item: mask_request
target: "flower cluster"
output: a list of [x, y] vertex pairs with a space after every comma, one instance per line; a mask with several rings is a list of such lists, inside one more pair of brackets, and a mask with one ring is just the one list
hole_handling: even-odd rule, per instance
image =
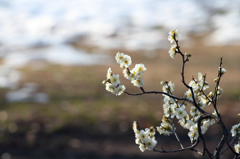
[[175, 41], [179, 34], [178, 32], [178, 28], [174, 29], [176, 30], [171, 30], [169, 33], [168, 39], [171, 43], [175, 42]]
[[172, 120], [168, 118], [164, 115], [162, 121], [161, 125], [156, 127], [158, 132], [161, 134], [166, 135], [164, 136], [168, 136], [173, 133], [174, 129], [175, 129], [172, 125]]
[[135, 134], [135, 139], [136, 137], [135, 141], [137, 145], [138, 144], [141, 151], [144, 152], [146, 150], [150, 150], [148, 151], [154, 150], [152, 149], [156, 146], [157, 142], [155, 139], [155, 129], [154, 127], [146, 128], [144, 132], [144, 130], [139, 130], [141, 131], [138, 130], [137, 121], [134, 121], [133, 124], [133, 130]]
[[102, 82], [104, 85], [105, 83], [106, 89], [106, 90], [113, 93], [114, 94], [118, 96], [122, 94], [126, 88], [124, 85], [118, 85], [120, 84], [119, 75], [117, 75], [113, 74], [111, 68], [109, 68], [107, 72], [107, 79]]
[[171, 46], [170, 50], [169, 51], [170, 57], [174, 59], [174, 58], [176, 55], [176, 51], [178, 51], [178, 50], [176, 42], [176, 38], [178, 37], [179, 33], [178, 34], [178, 29], [176, 29], [169, 32], [168, 40], [172, 43], [173, 43]]
[[134, 68], [130, 71], [129, 68], [130, 65], [132, 64], [131, 57], [122, 53], [117, 53], [115, 57], [115, 58], [118, 64], [119, 63], [121, 68], [124, 68], [123, 73], [124, 77], [129, 80], [131, 80], [131, 84], [132, 82], [134, 86], [141, 87], [144, 85], [144, 82], [142, 78], [140, 78], [144, 73], [146, 70], [146, 66], [145, 68], [144, 64], [136, 64]]
[[239, 140], [238, 139], [238, 144], [235, 144], [234, 148], [237, 153], [239, 154], [240, 152], [240, 123], [238, 124], [237, 124], [231, 127], [233, 128], [231, 129], [232, 137], [233, 137], [237, 136]]
[[[184, 128], [189, 130], [189, 131], [188, 135], [191, 141], [192, 142], [197, 139], [199, 135], [198, 130], [197, 122], [201, 115], [200, 111], [194, 106], [193, 105], [190, 109], [190, 113], [191, 117], [190, 117], [185, 109], [187, 107], [183, 104], [179, 104], [178, 101], [164, 94], [163, 93], [164, 99], [164, 103], [163, 107], [164, 117], [162, 121], [161, 126], [157, 127], [158, 132], [161, 134], [166, 135], [170, 135], [175, 129], [173, 126], [173, 119], [176, 117], [179, 121], [180, 125]], [[160, 82], [163, 86], [162, 90], [164, 90], [162, 91], [171, 95], [174, 90], [174, 84], [170, 81], [171, 82], [165, 81]], [[214, 119], [207, 119], [202, 122], [201, 129], [201, 133], [203, 134], [207, 131], [209, 126], [213, 125], [215, 123]], [[190, 88], [184, 95], [187, 99], [192, 100], [193, 100], [192, 94]], [[202, 109], [207, 105], [200, 100], [198, 106]], [[198, 85], [200, 85], [202, 79], [200, 75], [202, 74], [200, 72], [199, 74], [199, 83], [197, 82], [193, 84]], [[194, 91], [195, 96], [196, 98], [196, 94]], [[189, 85], [192, 83], [191, 81]], [[194, 90], [198, 90], [200, 89], [196, 89]]]
[[[141, 77], [144, 73], [146, 70], [146, 66], [145, 68], [144, 64], [136, 64], [134, 68], [133, 68], [130, 72], [129, 67], [132, 63], [131, 57], [128, 55], [121, 53], [118, 52], [115, 57], [116, 60], [119, 65], [120, 63], [120, 67], [123, 68], [123, 74], [126, 79], [131, 80], [131, 84], [132, 82], [134, 86], [141, 87], [144, 85], [144, 82], [142, 78]], [[118, 96], [122, 94], [126, 88], [124, 85], [118, 85], [120, 84], [119, 75], [114, 75], [112, 72], [111, 68], [109, 68], [107, 72], [107, 79], [102, 82], [102, 83], [106, 85], [106, 90], [113, 93], [113, 94], [118, 95]]]
[[[182, 56], [183, 60], [182, 75], [182, 81], [187, 89], [182, 98], [175, 97], [173, 93], [175, 89], [175, 85], [170, 81], [161, 81], [162, 88], [162, 92], [153, 91], [149, 92], [144, 91], [142, 87], [144, 83], [142, 76], [146, 70], [145, 64], [137, 64], [130, 71], [129, 67], [132, 63], [131, 57], [122, 53], [117, 53], [115, 57], [117, 62], [123, 70], [123, 75], [126, 79], [130, 80], [133, 85], [139, 87], [144, 92], [136, 94], [127, 93], [130, 95], [140, 95], [148, 93], [162, 94], [164, 103], [163, 106], [163, 115], [162, 122], [155, 129], [153, 126], [144, 130], [139, 130], [138, 125], [136, 121], [133, 122], [133, 130], [135, 134], [135, 141], [139, 146], [140, 150], [143, 152], [146, 150], [153, 150], [157, 143], [155, 139], [156, 129], [159, 134], [168, 136], [174, 134], [181, 146], [181, 150], [185, 149], [177, 137], [176, 128], [173, 121], [178, 120], [178, 122], [183, 128], [188, 130], [188, 135], [191, 142], [192, 143], [202, 137], [201, 136], [207, 132], [208, 128], [218, 121], [224, 130], [224, 124], [219, 121], [220, 117], [219, 112], [216, 107], [216, 101], [223, 93], [223, 91], [219, 84], [221, 76], [226, 73], [226, 69], [222, 68], [221, 65], [222, 60], [221, 58], [220, 66], [218, 70], [218, 77], [213, 80], [216, 82], [215, 91], [211, 91], [207, 94], [204, 92], [209, 88], [209, 84], [206, 80], [206, 76], [199, 72], [197, 78], [192, 77], [191, 81], [187, 84], [184, 77], [184, 66], [191, 54], [183, 54], [180, 49], [177, 38], [179, 37], [178, 28], [169, 32], [168, 40], [172, 43], [169, 53], [171, 58], [175, 58], [177, 53]], [[120, 85], [119, 75], [113, 75], [110, 67], [107, 72], [107, 79], [102, 82], [107, 85], [105, 89], [117, 95], [121, 95], [126, 88], [122, 85]], [[235, 150], [239, 155], [240, 149], [240, 123], [233, 126], [231, 132], [233, 137], [237, 136], [239, 138], [239, 142], [234, 146]], [[212, 105], [214, 106], [214, 111], [212, 114], [205, 111], [204, 109], [206, 105]]]

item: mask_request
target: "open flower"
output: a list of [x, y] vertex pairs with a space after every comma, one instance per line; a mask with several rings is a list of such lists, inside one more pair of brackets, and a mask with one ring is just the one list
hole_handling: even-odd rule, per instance
[[113, 75], [109, 77], [111, 78], [109, 78], [113, 86], [117, 86], [120, 82], [119, 77], [119, 75], [117, 75], [111, 74]]
[[124, 61], [120, 63], [120, 67], [123, 68], [128, 68], [132, 63], [131, 57], [128, 55], [124, 55]]
[[198, 132], [190, 131], [188, 134], [189, 137], [191, 141], [192, 144], [193, 142], [193, 141], [197, 139], [199, 135]]
[[[190, 89], [184, 93], [184, 97], [190, 100], [194, 99], [193, 98], [193, 95]], [[194, 97], [196, 97], [196, 94], [194, 92]]]
[[131, 83], [133, 83], [134, 86], [141, 87], [145, 84], [144, 83], [143, 79], [135, 79], [137, 80], [132, 80]]
[[169, 33], [168, 39], [171, 43], [175, 41], [175, 40], [178, 36], [179, 35], [178, 30], [178, 28], [174, 29], [176, 30], [171, 30]]
[[239, 155], [240, 149], [240, 145], [239, 144], [235, 144], [234, 149]]
[[116, 60], [118, 64], [119, 64], [123, 63], [126, 59], [125, 60], [125, 55], [122, 53], [118, 52], [115, 57]]
[[146, 149], [148, 149], [150, 151], [156, 146], [157, 142], [155, 139], [156, 138], [152, 138], [148, 137], [145, 143]]
[[174, 59], [174, 58], [176, 55], [176, 51], [178, 51], [177, 48], [177, 46], [175, 42], [174, 44], [172, 44], [169, 51], [170, 57]]
[[140, 78], [144, 73], [146, 70], [146, 66], [145, 68], [144, 64], [136, 64], [135, 66], [131, 71], [135, 76], [136, 79]]
[[184, 106], [183, 106], [179, 108], [176, 108], [175, 110], [175, 114], [177, 118], [178, 119], [182, 119], [186, 114], [187, 116], [187, 113], [184, 108]]
[[239, 130], [240, 124], [235, 124], [237, 125], [232, 126], [231, 133], [232, 133], [232, 137], [236, 136], [236, 135]]
[[119, 75], [117, 75], [113, 74], [111, 68], [109, 68], [107, 72], [107, 80], [105, 80], [101, 83], [105, 84], [106, 88], [106, 90], [116, 95], [117, 96], [121, 95], [124, 91], [127, 88], [123, 85], [118, 85], [120, 84]]
[[156, 127], [158, 132], [161, 134], [169, 136], [171, 134], [172, 134], [174, 128], [168, 123], [166, 121], [165, 123], [161, 123], [161, 126], [158, 126]]

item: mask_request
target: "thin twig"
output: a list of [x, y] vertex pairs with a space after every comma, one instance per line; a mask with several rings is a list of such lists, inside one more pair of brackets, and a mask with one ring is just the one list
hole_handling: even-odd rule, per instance
[[[220, 155], [226, 151], [226, 149], [227, 151], [229, 147], [227, 146], [221, 153], [220, 151]], [[230, 143], [229, 142], [230, 146], [236, 138], [238, 136], [234, 136], [234, 137]]]

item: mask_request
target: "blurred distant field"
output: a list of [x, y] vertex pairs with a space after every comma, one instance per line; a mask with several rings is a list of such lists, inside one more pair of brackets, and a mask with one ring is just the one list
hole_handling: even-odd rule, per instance
[[[37, 82], [40, 86], [40, 91], [45, 92], [49, 94], [50, 100], [48, 104], [24, 103], [8, 103], [3, 99], [8, 90], [4, 89], [0, 91], [1, 95], [0, 132], [0, 150], [1, 154], [7, 152], [15, 159], [45, 158], [46, 159], [55, 158], [57, 159], [68, 158], [160, 158], [164, 157], [173, 158], [175, 154], [160, 154], [152, 152], [141, 153], [138, 147], [135, 143], [135, 139], [132, 130], [132, 122], [138, 120], [141, 128], [146, 128], [150, 126], [157, 126], [162, 117], [162, 103], [163, 97], [159, 95], [129, 96], [125, 94], [118, 97], [106, 91], [105, 86], [101, 84], [106, 77], [107, 68], [111, 67], [114, 74], [120, 74], [121, 84], [125, 84], [127, 92], [137, 93], [142, 91], [135, 87], [127, 80], [123, 78], [121, 69], [114, 59], [116, 52], [124, 52], [132, 57], [133, 64], [130, 68], [139, 63], [143, 63], [147, 69], [143, 77], [145, 82], [144, 89], [147, 91], [161, 91], [160, 81], [167, 80], [172, 81], [175, 85], [175, 90], [174, 95], [181, 97], [186, 90], [181, 82], [181, 57], [176, 55], [175, 59], [170, 58], [167, 50], [159, 50], [148, 52], [141, 51], [137, 52], [131, 52], [123, 50], [108, 50], [107, 54], [113, 57], [110, 65], [88, 66], [67, 66], [53, 65], [45, 63], [39, 63], [42, 69], [34, 69], [34, 64], [32, 63], [21, 69], [24, 75], [24, 77], [21, 83], [30, 82]], [[190, 48], [181, 48], [182, 52], [192, 53], [190, 60], [186, 65], [185, 78], [188, 83], [192, 76], [197, 77], [198, 71], [207, 75], [206, 81], [211, 85], [207, 92], [213, 91], [214, 85], [213, 79], [216, 78], [219, 65], [220, 58], [223, 57], [223, 66], [227, 71], [220, 83], [221, 88], [223, 88], [224, 93], [218, 102], [218, 108], [228, 129], [239, 121], [238, 113], [240, 113], [240, 46], [206, 47], [201, 42], [201, 37], [195, 37], [196, 44]], [[171, 137], [165, 137], [157, 135], [158, 142], [157, 149], [161, 149], [161, 146], [167, 150], [178, 148], [177, 142]], [[214, 126], [206, 134], [210, 147], [215, 146], [219, 137], [219, 131], [218, 126]], [[179, 134], [185, 145], [190, 144], [187, 135], [187, 131], [177, 126]], [[196, 156], [191, 151], [176, 154], [178, 155], [184, 155], [184, 158], [192, 158]], [[94, 48], [82, 46], [75, 46], [78, 48], [84, 49], [89, 51]], [[206, 111], [213, 112], [212, 106], [206, 106]], [[223, 158], [229, 158], [228, 150]]]

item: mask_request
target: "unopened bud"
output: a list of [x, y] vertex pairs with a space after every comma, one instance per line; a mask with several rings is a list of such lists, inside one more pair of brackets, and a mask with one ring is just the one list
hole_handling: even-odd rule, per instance
[[[219, 71], [221, 74], [222, 75], [226, 73], [226, 69], [219, 67]], [[221, 73], [220, 71], [221, 69]]]
[[218, 82], [219, 81], [219, 77], [218, 77], [214, 79], [214, 82]]
[[188, 54], [188, 57], [191, 57], [191, 54]]
[[161, 81], [160, 83], [161, 85], [165, 85], [167, 83], [165, 81]]
[[107, 82], [108, 81], [104, 80], [103, 79], [102, 84], [106, 84]]
[[240, 117], [240, 113], [239, 112], [238, 117]]
[[213, 97], [214, 96], [213, 92], [210, 92], [208, 95], [208, 97]]

